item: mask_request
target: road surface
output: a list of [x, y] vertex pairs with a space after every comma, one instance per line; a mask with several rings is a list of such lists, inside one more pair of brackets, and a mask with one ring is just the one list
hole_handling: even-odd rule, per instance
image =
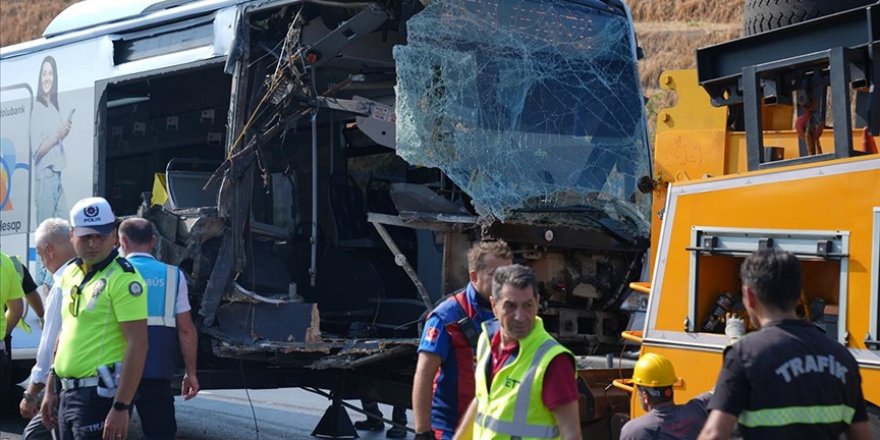
[[[220, 439], [256, 439], [260, 440], [289, 439], [315, 439], [311, 434], [330, 402], [325, 398], [300, 389], [276, 389], [272, 390], [249, 390], [250, 398], [253, 405], [253, 414], [245, 390], [203, 390], [195, 399], [185, 402], [176, 397], [176, 408], [178, 427], [178, 439], [197, 440]], [[25, 423], [17, 414], [1, 413], [0, 418], [0, 440], [19, 440]], [[142, 440], [139, 420], [134, 416], [129, 439]], [[360, 438], [371, 440], [385, 440], [384, 432], [369, 432], [359, 431]], [[390, 418], [392, 409], [386, 405], [380, 405], [385, 417]], [[349, 409], [348, 414], [353, 421], [364, 417]], [[349, 401], [348, 403], [360, 406], [359, 401]], [[411, 426], [412, 415], [408, 414]], [[253, 420], [256, 414], [256, 428]]]

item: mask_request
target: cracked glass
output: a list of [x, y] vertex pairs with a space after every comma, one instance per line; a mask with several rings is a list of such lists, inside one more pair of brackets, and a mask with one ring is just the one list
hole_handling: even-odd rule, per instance
[[638, 80], [631, 25], [624, 11], [597, 1], [435, 0], [407, 22], [407, 44], [394, 47], [397, 72], [397, 153], [411, 164], [439, 168], [471, 196], [477, 213], [504, 220], [519, 213], [586, 212], [585, 218], [619, 220], [634, 228], [627, 228], [641, 236], [648, 228], [649, 198], [637, 193], [636, 179], [649, 174], [643, 99]]

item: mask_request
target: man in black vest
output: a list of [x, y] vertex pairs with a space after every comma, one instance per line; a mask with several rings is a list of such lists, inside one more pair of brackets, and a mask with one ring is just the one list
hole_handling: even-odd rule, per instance
[[752, 324], [761, 328], [727, 347], [714, 395], [708, 406], [711, 412], [699, 439], [728, 439], [737, 421], [744, 439], [822, 439], [837, 440], [842, 432], [852, 439], [869, 439], [870, 435], [858, 364], [846, 348], [827, 336], [812, 323], [797, 318], [796, 310], [802, 291], [801, 269], [797, 258], [790, 253], [777, 249], [762, 249], [745, 259], [740, 270], [744, 303]]

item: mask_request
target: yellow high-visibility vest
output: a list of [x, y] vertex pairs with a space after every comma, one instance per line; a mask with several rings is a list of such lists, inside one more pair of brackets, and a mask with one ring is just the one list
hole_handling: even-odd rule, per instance
[[477, 411], [474, 426], [473, 439], [501, 439], [516, 437], [522, 439], [551, 439], [560, 437], [555, 417], [551, 411], [543, 404], [542, 395], [544, 376], [552, 359], [562, 353], [568, 354], [574, 360], [572, 353], [560, 344], [545, 330], [541, 318], [536, 318], [534, 328], [524, 339], [520, 340], [518, 354], [513, 361], [499, 370], [488, 388], [486, 373], [491, 361], [491, 343], [488, 329], [485, 322], [479, 341], [475, 383], [476, 387]]

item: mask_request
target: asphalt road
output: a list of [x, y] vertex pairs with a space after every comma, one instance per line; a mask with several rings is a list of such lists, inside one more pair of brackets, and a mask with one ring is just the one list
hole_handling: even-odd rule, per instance
[[[216, 390], [202, 391], [195, 399], [185, 402], [177, 397], [176, 408], [178, 428], [178, 439], [197, 440], [220, 439], [255, 439], [259, 440], [282, 439], [316, 439], [311, 434], [330, 402], [325, 398], [300, 389], [277, 389], [273, 390], [249, 390], [250, 398], [253, 405], [253, 414], [245, 390]], [[17, 414], [1, 413], [0, 418], [0, 440], [20, 440], [21, 432], [26, 423]], [[135, 414], [128, 439], [142, 440], [139, 421]], [[370, 432], [359, 431], [360, 439], [385, 440], [384, 432]], [[380, 405], [385, 417], [391, 418], [391, 406]], [[361, 420], [362, 416], [351, 410], [347, 410], [351, 420]], [[361, 406], [357, 400], [348, 403]], [[256, 427], [253, 419], [256, 414]]]

